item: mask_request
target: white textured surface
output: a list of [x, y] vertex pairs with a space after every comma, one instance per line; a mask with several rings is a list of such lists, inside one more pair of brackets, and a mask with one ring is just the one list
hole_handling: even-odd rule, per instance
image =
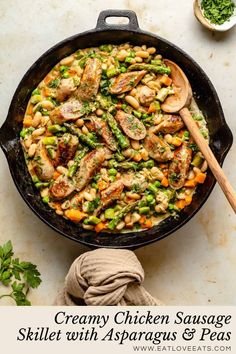
[[[170, 305], [204, 305], [208, 304], [225, 305], [236, 305], [235, 273], [236, 269], [236, 219], [218, 186], [200, 212], [182, 229], [162, 241], [135, 251], [146, 272], [145, 285], [148, 291]], [[103, 0], [92, 1], [72, 0], [63, 1], [57, 0], [21, 0], [0, 1], [0, 123], [4, 121], [14, 90], [28, 67], [45, 51], [59, 41], [73, 34], [95, 27], [98, 13], [106, 7]], [[192, 1], [176, 0], [122, 1], [114, 0], [107, 7], [133, 9], [137, 14], [141, 28], [157, 34], [175, 43], [189, 53], [209, 75], [219, 94], [227, 120], [233, 132], [236, 132], [235, 106], [236, 58], [236, 27], [226, 34], [213, 34], [202, 28], [193, 16]], [[50, 305], [61, 287], [66, 273], [73, 259], [87, 249], [58, 235], [37, 219], [21, 199], [11, 179], [6, 160], [2, 152], [0, 152], [1, 165], [0, 172], [0, 244], [11, 238], [18, 256], [37, 264], [42, 274], [43, 282], [39, 289], [32, 292], [30, 297], [34, 305]], [[223, 168], [236, 189], [236, 167], [235, 163], [236, 149], [234, 145], [227, 157]]]

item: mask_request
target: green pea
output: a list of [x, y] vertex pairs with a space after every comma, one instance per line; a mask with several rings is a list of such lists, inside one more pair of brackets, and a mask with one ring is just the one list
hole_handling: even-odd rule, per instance
[[153, 196], [154, 195], [148, 195], [146, 198], [146, 199], [149, 205], [150, 204], [152, 205], [155, 204], [155, 200]]
[[117, 172], [118, 171], [114, 168], [112, 168], [108, 170], [109, 175], [112, 176], [116, 176]]

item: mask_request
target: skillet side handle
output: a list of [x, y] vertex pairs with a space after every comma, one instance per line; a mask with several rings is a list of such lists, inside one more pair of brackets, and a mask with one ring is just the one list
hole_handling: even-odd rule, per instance
[[6, 153], [7, 147], [6, 147], [8, 139], [7, 134], [8, 129], [8, 125], [6, 121], [5, 121], [0, 128], [0, 146], [4, 152], [5, 153]]
[[[116, 29], [137, 30], [139, 29], [139, 26], [137, 16], [135, 12], [131, 10], [118, 10], [109, 9], [111, 10], [107, 10], [101, 11], [98, 18], [97, 23], [96, 29], [103, 30], [112, 29]], [[127, 24], [110, 24], [105, 21], [109, 17], [125, 17], [129, 19], [129, 23]]]

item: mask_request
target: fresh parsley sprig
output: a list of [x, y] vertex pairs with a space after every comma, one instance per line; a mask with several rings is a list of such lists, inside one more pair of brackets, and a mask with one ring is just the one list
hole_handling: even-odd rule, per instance
[[30, 288], [36, 288], [40, 285], [41, 281], [40, 274], [37, 268], [37, 266], [29, 262], [21, 261], [17, 258], [13, 259], [14, 254], [12, 244], [10, 240], [7, 243], [0, 247], [0, 283], [7, 287], [12, 288], [10, 293], [0, 295], [0, 299], [4, 297], [11, 297], [15, 301], [17, 306], [30, 306], [31, 302], [26, 298]]

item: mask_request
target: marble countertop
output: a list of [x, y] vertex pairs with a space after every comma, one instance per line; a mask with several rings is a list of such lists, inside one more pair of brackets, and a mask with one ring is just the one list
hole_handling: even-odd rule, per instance
[[[188, 224], [164, 240], [140, 249], [135, 252], [142, 264], [146, 274], [144, 285], [154, 295], [169, 305], [236, 305], [236, 290], [234, 285], [236, 269], [236, 218], [220, 189], [216, 186], [206, 204]], [[0, 95], [1, 99], [0, 112], [0, 125], [4, 121], [13, 94], [24, 73], [39, 56], [57, 42], [72, 35], [94, 27], [100, 11], [105, 9], [104, 1], [61, 0], [25, 0], [19, 1], [9, 0], [0, 2]], [[139, 24], [141, 28], [157, 34], [175, 43], [191, 55], [209, 75], [220, 97], [227, 121], [233, 133], [236, 132], [235, 106], [236, 58], [236, 27], [228, 33], [215, 34], [207, 31], [194, 19], [192, 1], [180, 0], [151, 0], [147, 1], [113, 0], [109, 8], [132, 9], [137, 13]], [[64, 278], [72, 261], [80, 254], [88, 249], [62, 237], [42, 223], [31, 211], [21, 199], [11, 178], [5, 157], [1, 150], [0, 187], [0, 245], [11, 238], [16, 254], [21, 258], [36, 263], [42, 275], [43, 284], [29, 295], [33, 305], [50, 305], [63, 285]], [[224, 170], [236, 189], [236, 145], [233, 146], [224, 163]], [[2, 300], [0, 305], [6, 304]]]

